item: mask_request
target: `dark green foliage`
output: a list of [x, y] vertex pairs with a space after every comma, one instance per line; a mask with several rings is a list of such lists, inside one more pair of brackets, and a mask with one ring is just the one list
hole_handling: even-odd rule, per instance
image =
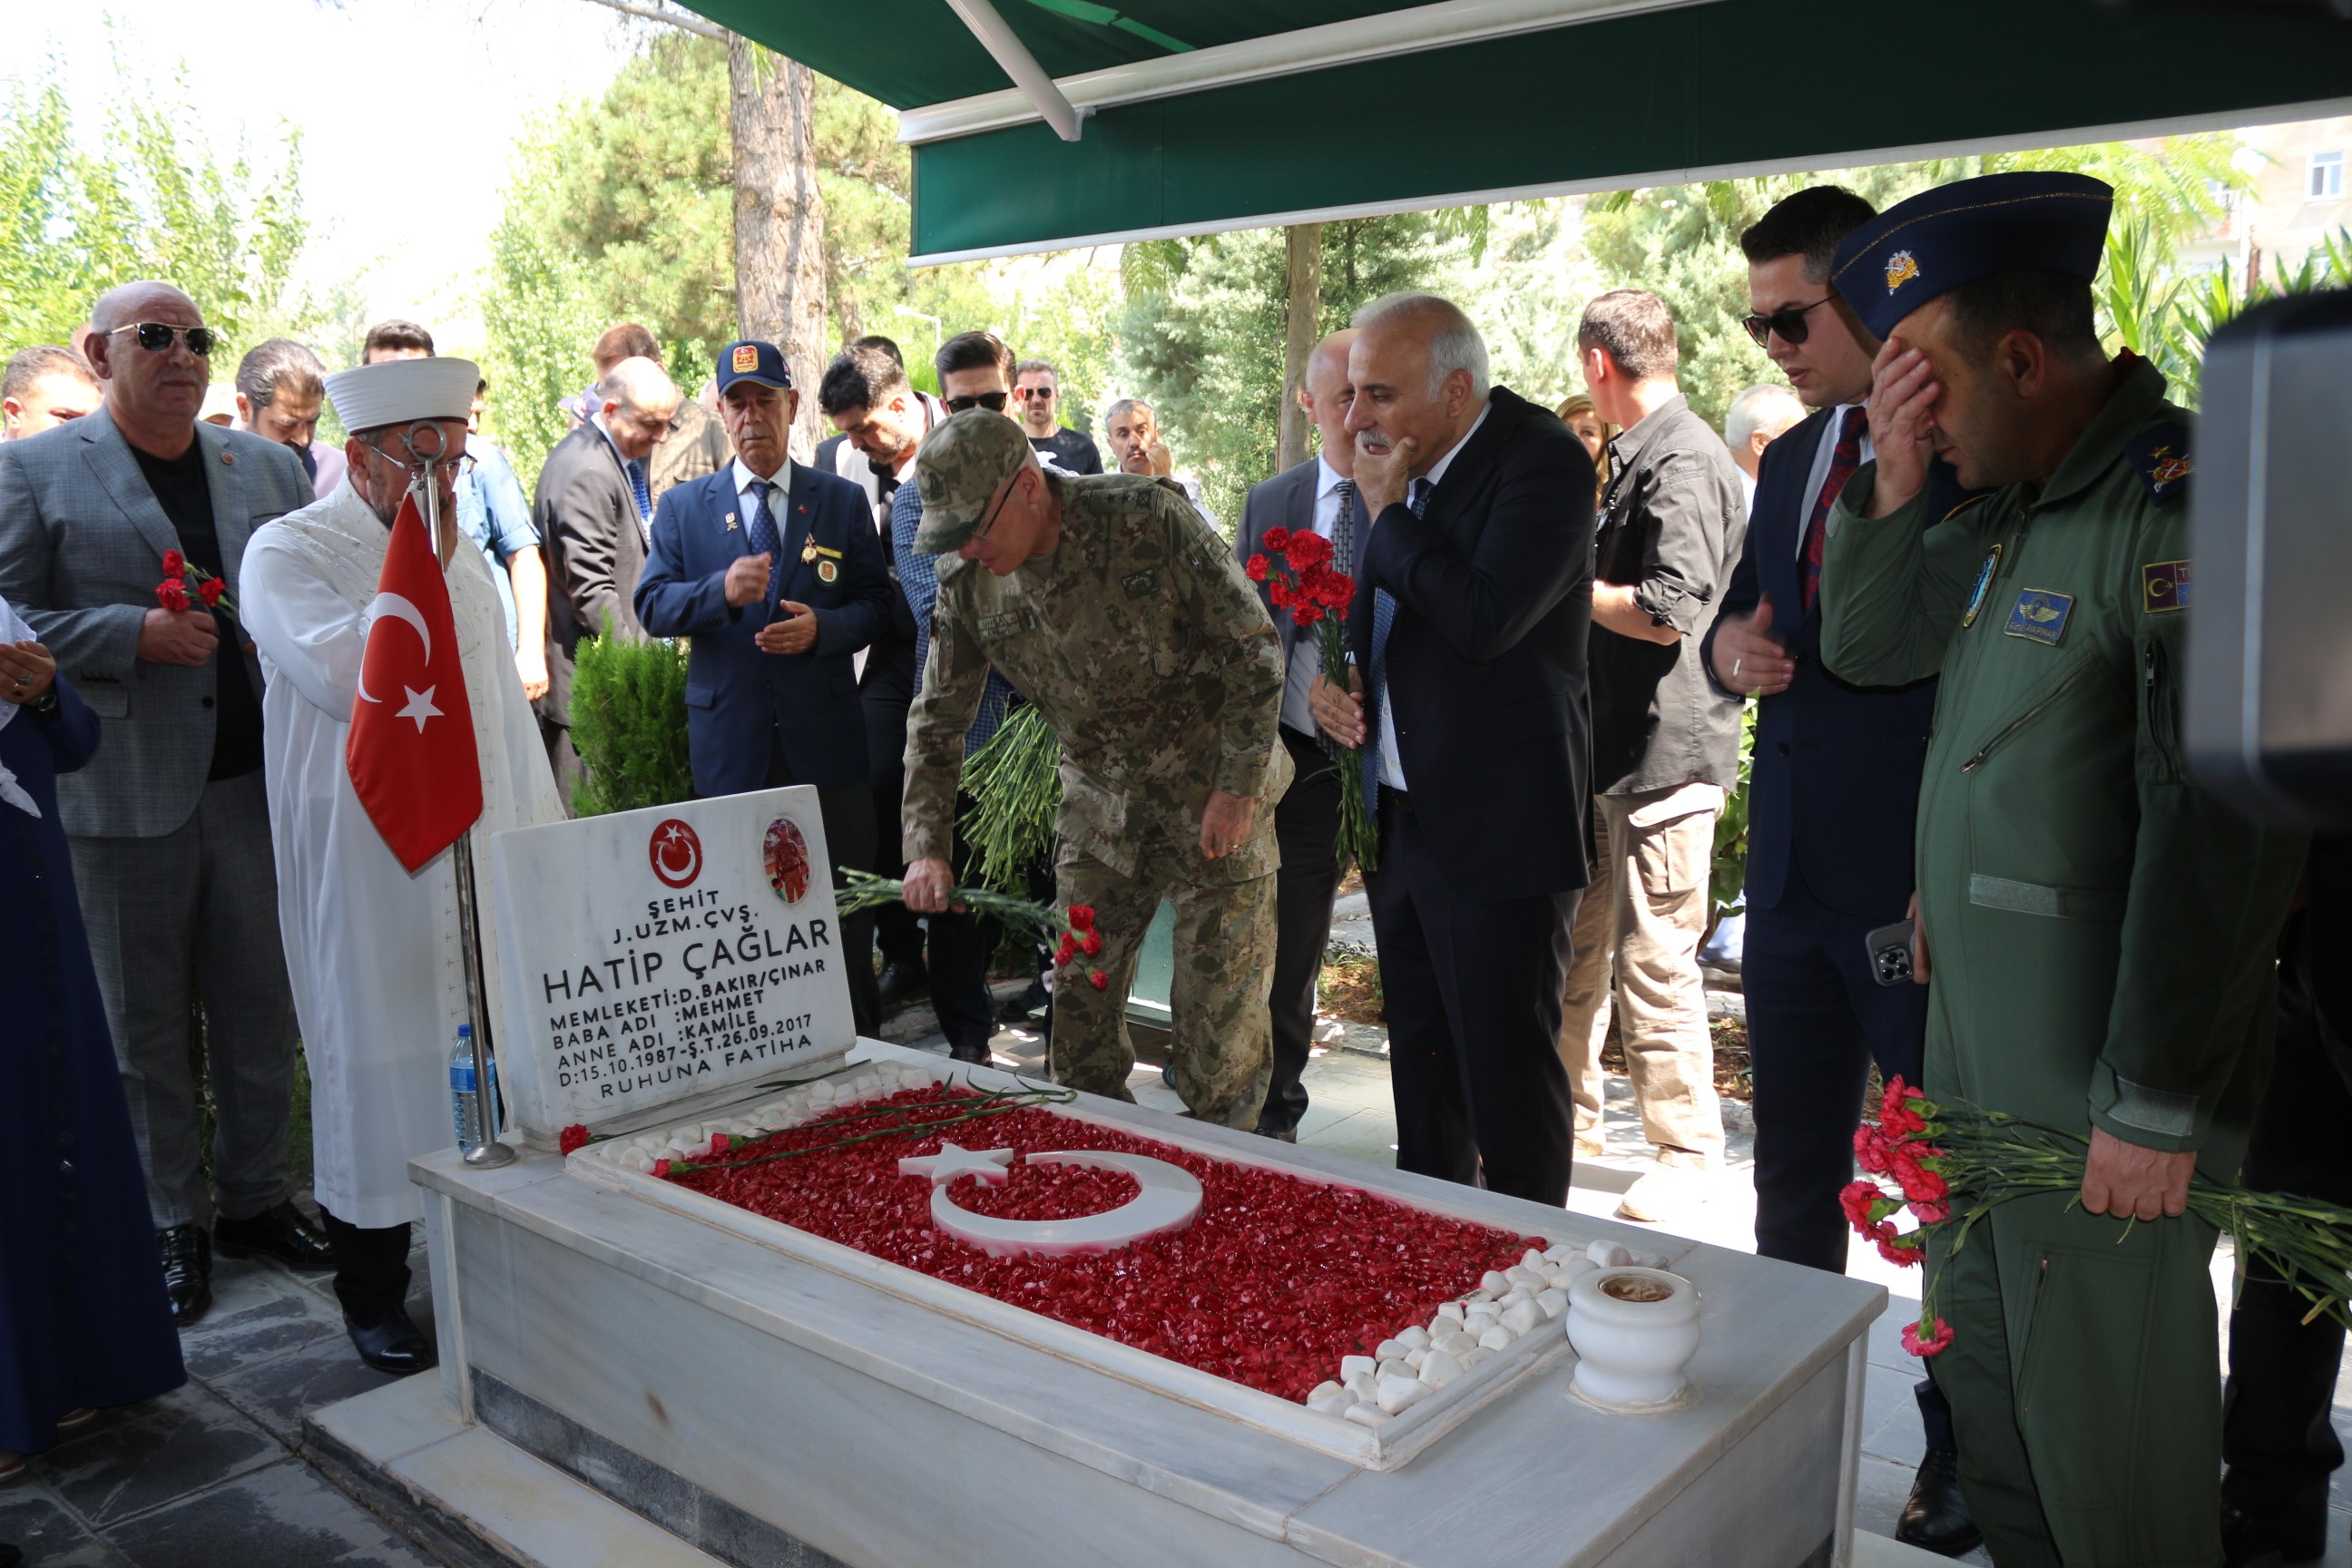
[[583, 640], [579, 647], [571, 700], [573, 742], [588, 769], [571, 804], [574, 815], [584, 816], [678, 803], [693, 797], [685, 700], [688, 660], [685, 644], [608, 637]]

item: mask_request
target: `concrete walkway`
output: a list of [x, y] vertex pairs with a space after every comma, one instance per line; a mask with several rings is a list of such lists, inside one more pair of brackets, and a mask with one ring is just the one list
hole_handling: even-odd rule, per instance
[[[394, 1381], [361, 1366], [350, 1348], [324, 1276], [299, 1276], [271, 1264], [217, 1263], [215, 1306], [182, 1338], [192, 1380], [184, 1390], [141, 1406], [109, 1413], [31, 1464], [24, 1479], [0, 1488], [0, 1541], [24, 1545], [29, 1563], [58, 1568], [423, 1568], [436, 1562], [471, 1568], [479, 1561], [408, 1518], [399, 1523], [434, 1545], [421, 1549], [331, 1483], [304, 1447], [303, 1418], [317, 1409]], [[1857, 1246], [1849, 1271], [1886, 1285], [1895, 1297], [1871, 1335], [1858, 1527], [1890, 1537], [1922, 1446], [1910, 1389], [1919, 1372], [1899, 1345], [1899, 1327], [1916, 1317], [1917, 1279]], [[1395, 1135], [1383, 1031], [1325, 1019], [1305, 1080], [1311, 1098], [1301, 1142], [1378, 1163], [1393, 1163]], [[1752, 1247], [1752, 1134], [1743, 1105], [1726, 1104], [1730, 1158], [1700, 1203], [1675, 1223], [1677, 1232], [1727, 1247]], [[1610, 1079], [1606, 1157], [1578, 1162], [1570, 1208], [1606, 1215], [1642, 1168], [1644, 1154], [1626, 1079]], [[1005, 1028], [994, 1040], [999, 1065], [1043, 1074], [1045, 1044], [1034, 1029]], [[1173, 1111], [1182, 1106], [1160, 1079], [1158, 1047], [1146, 1037], [1130, 1088], [1138, 1101]], [[2339, 1472], [2326, 1568], [2352, 1568], [2352, 1499]], [[945, 1052], [926, 1007], [914, 1006], [888, 1024], [886, 1037]], [[1877, 1540], [1857, 1549], [1858, 1563], [1889, 1565], [1935, 1561]], [[430, 1333], [431, 1308], [420, 1245], [411, 1310]], [[2336, 1426], [2352, 1445], [2352, 1365], [2338, 1388]], [[581, 1521], [541, 1521], [560, 1539], [574, 1540]], [[2216, 1293], [2227, 1304], [2228, 1258], [2216, 1260]], [[541, 1560], [586, 1562], [562, 1551]]]

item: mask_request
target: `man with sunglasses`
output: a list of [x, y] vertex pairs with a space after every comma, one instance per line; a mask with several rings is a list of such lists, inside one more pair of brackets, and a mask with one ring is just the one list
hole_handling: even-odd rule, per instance
[[1096, 445], [1089, 437], [1058, 424], [1058, 372], [1049, 361], [1034, 358], [1023, 361], [1016, 366], [1013, 393], [1018, 415], [1033, 447], [1050, 458], [1064, 470], [1079, 476], [1102, 472], [1101, 456]]
[[[176, 1316], [186, 1325], [210, 1305], [210, 1249], [321, 1268], [332, 1261], [326, 1244], [291, 1202], [286, 1156], [296, 1020], [277, 919], [277, 889], [263, 772], [262, 673], [236, 616], [246, 544], [257, 527], [311, 501], [310, 481], [285, 446], [198, 421], [217, 343], [196, 304], [176, 287], [147, 280], [110, 289], [93, 308], [89, 361], [107, 394], [96, 412], [42, 436], [0, 446], [0, 595], [24, 614], [105, 727], [104, 743], [90, 764], [59, 782], [60, 803]], [[211, 1187], [202, 1171], [198, 1085], [188, 1046], [191, 1005], [200, 992], [206, 1021], [205, 1063], [216, 1121]], [[200, 585], [221, 582], [226, 595], [208, 605], [198, 588], [158, 594], [169, 555]]]
[[[1826, 520], [1848, 478], [1873, 457], [1865, 409], [1877, 343], [1827, 278], [1839, 243], [1875, 216], [1870, 203], [1837, 186], [1814, 186], [1787, 197], [1741, 235], [1753, 311], [1742, 323], [1813, 413], [1764, 451], [1745, 547], [1716, 623], [1700, 646], [1712, 680], [1725, 694], [1759, 699], [1751, 774], [1743, 969], [1753, 1082], [1758, 1254], [1836, 1273], [1846, 1268], [1850, 1234], [1837, 1194], [1853, 1175], [1852, 1142], [1873, 1061], [1885, 1078], [1921, 1082], [1928, 996], [1925, 983], [1884, 985], [1872, 971], [1868, 933], [1905, 920], [1913, 888], [1912, 835], [1936, 681], [1868, 689], [1836, 679], [1822, 666], [1819, 564]], [[1958, 1489], [1950, 1409], [1929, 1375], [1916, 1384], [1927, 1446], [1896, 1531], [1904, 1543], [1950, 1555], [1971, 1550], [1980, 1539]], [[1967, 499], [1948, 464], [1937, 463], [1931, 516], [1940, 519]]]
[[1175, 904], [1172, 1081], [1192, 1116], [1234, 1128], [1255, 1128], [1271, 1072], [1269, 996], [1276, 942], [1274, 806], [1293, 775], [1289, 755], [1276, 739], [1286, 671], [1274, 624], [1229, 548], [1175, 490], [1150, 478], [1047, 474], [1017, 425], [976, 409], [954, 416], [924, 444], [916, 459], [922, 518], [912, 549], [943, 558], [925, 683], [910, 716], [904, 819], [909, 909], [944, 911], [952, 885], [953, 821], [968, 734], [992, 669], [1011, 679], [1062, 737], [1064, 799], [1056, 822], [1059, 901], [1094, 908], [1096, 946], [1062, 971], [1053, 1014], [1051, 1063], [1056, 1082], [1123, 1100], [1134, 1059], [1123, 1012], [1144, 934], [1163, 897]]

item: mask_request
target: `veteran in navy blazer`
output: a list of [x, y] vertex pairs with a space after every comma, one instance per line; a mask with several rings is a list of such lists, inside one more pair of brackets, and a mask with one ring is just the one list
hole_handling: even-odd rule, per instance
[[[836, 869], [872, 864], [877, 830], [870, 785], [866, 724], [853, 658], [887, 626], [897, 593], [877, 536], [870, 506], [858, 485], [786, 458], [784, 444], [799, 401], [779, 350], [766, 342], [740, 342], [719, 355], [719, 411], [739, 455], [723, 470], [673, 488], [660, 501], [633, 604], [648, 635], [691, 639], [687, 695], [690, 761], [698, 794], [708, 796], [804, 784], [820, 791], [829, 857]], [[872, 916], [844, 920], [845, 956], [857, 1028], [870, 1035], [880, 1021], [871, 955]]]
[[[1754, 311], [1744, 323], [1813, 414], [1765, 448], [1742, 556], [1700, 651], [1711, 681], [1725, 693], [1759, 699], [1750, 781], [1743, 970], [1753, 1089], [1757, 1249], [1759, 1255], [1837, 1272], [1845, 1268], [1850, 1237], [1837, 1194], [1853, 1175], [1852, 1145], [1870, 1064], [1916, 1085], [1923, 1072], [1927, 991], [1924, 984], [1881, 985], [1874, 976], [1865, 937], [1906, 918], [1914, 887], [1914, 826], [1937, 690], [1933, 679], [1897, 689], [1856, 689], [1822, 668], [1818, 582], [1829, 510], [1848, 477], [1873, 456], [1864, 409], [1877, 343], [1826, 280], [1838, 242], [1874, 216], [1867, 202], [1835, 186], [1816, 186], [1787, 197], [1741, 237]], [[1927, 1448], [1896, 1532], [1905, 1543], [1948, 1554], [1969, 1550], [1979, 1538], [1958, 1488], [1949, 1407], [1928, 1379], [1916, 1385]], [[1947, 463], [1932, 466], [1930, 519], [1970, 504]]]
[[1400, 1168], [1559, 1205], [1567, 1197], [1573, 1142], [1569, 1082], [1556, 1048], [1571, 925], [1587, 875], [1591, 732], [1586, 667], [1593, 563], [1594, 469], [1585, 447], [1554, 415], [1488, 382], [1485, 344], [1457, 308], [1431, 295], [1391, 295], [1360, 310], [1349, 373], [1355, 390], [1345, 425], [1358, 441], [1353, 478], [1372, 521], [1360, 552], [1348, 635], [1367, 696], [1362, 704], [1319, 679], [1311, 696], [1319, 726], [1362, 752], [1380, 827], [1379, 867], [1367, 879], [1389, 1019]]

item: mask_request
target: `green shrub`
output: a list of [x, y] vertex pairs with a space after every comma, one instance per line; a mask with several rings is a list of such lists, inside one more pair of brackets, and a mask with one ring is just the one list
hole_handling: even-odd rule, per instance
[[572, 738], [587, 768], [571, 803], [574, 816], [586, 816], [682, 802], [693, 796], [685, 699], [688, 662], [687, 644], [605, 637], [583, 639], [578, 647], [571, 703]]

